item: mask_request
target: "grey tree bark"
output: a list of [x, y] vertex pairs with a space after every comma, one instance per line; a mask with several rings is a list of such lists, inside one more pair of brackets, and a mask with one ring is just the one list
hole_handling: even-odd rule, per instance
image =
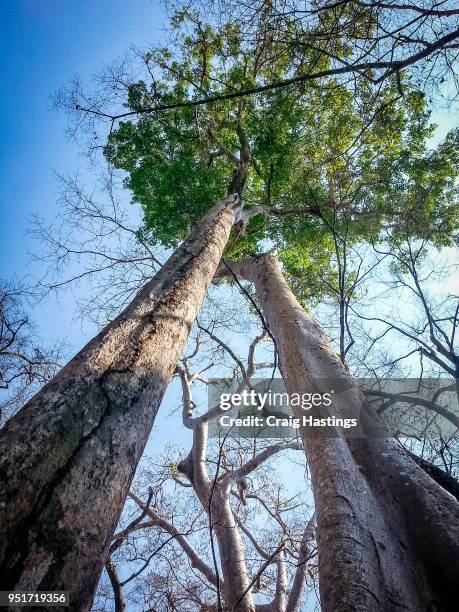
[[[316, 511], [321, 605], [324, 612], [375, 611], [388, 612], [402, 609], [414, 612], [456, 609], [459, 578], [459, 504], [386, 436], [345, 438], [336, 431], [336, 437], [312, 434], [303, 426], [301, 434], [311, 472]], [[298, 303], [283, 276], [280, 264], [273, 253], [231, 264], [233, 271], [241, 277], [254, 283], [268, 325], [276, 340], [281, 370], [289, 393], [329, 392], [330, 380], [341, 381], [344, 391], [335, 397], [334, 410], [344, 416], [358, 416], [364, 428], [368, 414], [357, 386], [334, 352], [326, 336], [318, 324]], [[296, 416], [300, 417], [305, 413], [298, 408]], [[313, 409], [312, 416], [324, 416]]]
[[214, 206], [188, 240], [179, 247], [156, 276], [142, 289], [130, 305], [96, 337], [83, 348], [0, 432], [0, 589], [5, 590], [65, 590], [70, 592], [70, 610], [88, 610], [135, 470], [147, 440], [163, 395], [173, 373], [195, 317], [219, 262], [239, 207], [238, 195], [231, 195]]

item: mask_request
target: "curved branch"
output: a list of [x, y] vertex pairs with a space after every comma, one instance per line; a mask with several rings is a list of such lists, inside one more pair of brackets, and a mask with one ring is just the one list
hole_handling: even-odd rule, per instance
[[[213, 585], [217, 586], [217, 577], [211, 567], [201, 558], [183, 533], [165, 519], [158, 516], [152, 508], [147, 506], [136, 494], [131, 491], [127, 495], [142, 509], [146, 511], [146, 513], [155, 524], [168, 533], [174, 538], [188, 557], [192, 567], [196, 569]], [[220, 577], [220, 585], [222, 581]]]

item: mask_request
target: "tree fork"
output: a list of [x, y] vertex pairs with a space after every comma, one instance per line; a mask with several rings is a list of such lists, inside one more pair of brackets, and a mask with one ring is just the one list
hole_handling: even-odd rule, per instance
[[189, 238], [176, 250], [156, 276], [146, 284], [127, 308], [97, 336], [84, 347], [60, 372], [6, 424], [0, 435], [0, 589], [5, 590], [64, 590], [70, 592], [70, 610], [88, 610], [90, 606], [131, 481], [152, 427], [156, 413], [227, 241], [239, 207], [239, 197], [233, 193], [209, 211]]
[[[385, 437], [347, 439], [309, 434], [306, 428], [300, 428], [310, 470], [316, 508], [320, 595], [323, 612], [372, 610], [386, 612], [404, 609], [413, 612], [421, 610], [452, 610], [456, 608], [456, 592], [459, 581], [459, 503], [434, 481], [391, 440]], [[346, 416], [365, 416], [365, 407], [357, 386], [334, 352], [325, 334], [318, 324], [298, 303], [283, 276], [280, 264], [273, 253], [230, 264], [234, 273], [254, 284], [269, 328], [275, 338], [282, 372], [289, 393], [314, 391], [329, 392], [330, 381], [342, 381], [345, 391], [335, 396], [334, 405]], [[228, 274], [221, 266], [217, 276]]]

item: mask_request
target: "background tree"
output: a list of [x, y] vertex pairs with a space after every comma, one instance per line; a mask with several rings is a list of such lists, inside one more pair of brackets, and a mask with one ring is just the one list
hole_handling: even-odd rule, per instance
[[27, 301], [28, 290], [25, 286], [19, 283], [0, 281], [0, 388], [1, 392], [0, 409], [0, 423], [4, 424], [38, 388], [50, 380], [59, 367], [63, 349], [62, 345], [54, 345], [48, 346], [38, 335], [27, 313], [30, 307]]
[[[44, 271], [34, 291], [44, 297], [50, 294], [57, 297], [66, 288], [72, 290], [83, 322], [91, 321], [100, 326], [104, 325], [129, 304], [143, 285], [160, 270], [169, 252], [156, 248], [146, 231], [142, 229], [142, 214], [131, 206], [123, 195], [121, 180], [114, 172], [104, 172], [95, 189], [90, 190], [75, 177], [58, 176], [60, 190], [58, 211], [53, 220], [38, 217], [32, 218], [31, 231], [39, 246], [33, 256], [35, 261], [43, 267]], [[81, 294], [88, 295], [83, 301]]]

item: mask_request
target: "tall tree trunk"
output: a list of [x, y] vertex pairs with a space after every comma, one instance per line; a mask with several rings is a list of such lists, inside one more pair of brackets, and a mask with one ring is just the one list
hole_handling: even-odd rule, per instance
[[[413, 612], [457, 609], [457, 586], [459, 582], [459, 503], [420, 469], [388, 436], [345, 439], [336, 432], [336, 437], [313, 434], [303, 426], [301, 433], [311, 473], [317, 520], [320, 592], [323, 612], [409, 610]], [[340, 411], [343, 416], [357, 416], [364, 424], [367, 416], [358, 388], [332, 349], [328, 340], [318, 324], [298, 303], [283, 277], [279, 262], [272, 253], [232, 265], [233, 270], [242, 277], [253, 282], [269, 327], [276, 340], [281, 369], [289, 393], [329, 392], [331, 381], [338, 381], [345, 391], [336, 395], [333, 402], [334, 412]], [[305, 414], [301, 409], [296, 409], [296, 417]]]
[[233, 194], [210, 210], [193, 234], [175, 252], [160, 271], [139, 293], [129, 306], [62, 369], [0, 432], [0, 586], [2, 590], [66, 590], [70, 592], [70, 609], [81, 611], [90, 608], [96, 586], [106, 558], [110, 542], [135, 470], [149, 436], [158, 408], [227, 241], [238, 207], [238, 197]]

